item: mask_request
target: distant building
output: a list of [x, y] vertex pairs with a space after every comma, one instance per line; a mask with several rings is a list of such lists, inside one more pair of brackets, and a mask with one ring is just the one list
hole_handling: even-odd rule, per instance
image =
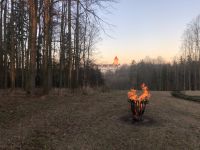
[[104, 73], [108, 71], [113, 71], [118, 70], [116, 69], [120, 66], [118, 57], [116, 55], [112, 64], [99, 64], [97, 65], [99, 69], [100, 69], [102, 73]]
[[113, 65], [119, 65], [119, 60], [117, 56], [115, 56], [114, 60]]

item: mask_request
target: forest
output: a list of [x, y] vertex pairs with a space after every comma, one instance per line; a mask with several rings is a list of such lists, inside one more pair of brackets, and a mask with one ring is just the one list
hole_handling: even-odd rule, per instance
[[0, 88], [6, 89], [10, 88], [12, 92], [16, 88], [21, 88], [31, 94], [34, 93], [34, 88], [41, 88], [44, 94], [48, 94], [52, 87], [63, 88], [76, 88], [86, 86], [92, 86], [101, 85], [103, 81], [101, 74], [98, 68], [94, 66], [94, 62], [92, 56], [95, 46], [99, 39], [99, 34], [106, 22], [98, 16], [98, 10], [106, 10], [107, 3], [111, 3], [113, 0], [29, 0], [1, 0], [0, 7], [0, 84]]
[[99, 10], [104, 11], [108, 10], [106, 6], [116, 1], [110, 0], [67, 0], [69, 1], [61, 0], [2, 0], [0, 4], [0, 82], [0, 88], [5, 89], [9, 88], [11, 91], [17, 88], [22, 88], [28, 93], [34, 93], [34, 88], [40, 88], [45, 95], [53, 88], [67, 88], [71, 89], [83, 87], [92, 87], [104, 85], [117, 89], [127, 89], [134, 85], [137, 89], [142, 82], [146, 82], [152, 90], [196, 90], [200, 89], [200, 38], [199, 34], [200, 30], [200, 16], [198, 16], [190, 22], [183, 34], [182, 39], [182, 44], [179, 53], [174, 58], [172, 62], [166, 63], [162, 57], [154, 59], [147, 56], [139, 62], [135, 62], [134, 57], [131, 64], [127, 66], [123, 65], [115, 72], [107, 72], [104, 76], [99, 70], [93, 58], [93, 53], [95, 50], [95, 45], [100, 39], [100, 32], [104, 30], [104, 25], [109, 24], [98, 15]]

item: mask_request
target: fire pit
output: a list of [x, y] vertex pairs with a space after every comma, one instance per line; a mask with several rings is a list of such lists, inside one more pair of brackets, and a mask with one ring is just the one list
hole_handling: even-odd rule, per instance
[[131, 106], [131, 110], [133, 115], [133, 120], [136, 121], [141, 121], [142, 119], [142, 117], [145, 111], [146, 105], [148, 103], [150, 96], [150, 94], [147, 86], [143, 83], [141, 86], [142, 90], [142, 94], [139, 96], [137, 95], [137, 91], [133, 88], [134, 89], [130, 89], [130, 91], [128, 93], [128, 102], [129, 102]]

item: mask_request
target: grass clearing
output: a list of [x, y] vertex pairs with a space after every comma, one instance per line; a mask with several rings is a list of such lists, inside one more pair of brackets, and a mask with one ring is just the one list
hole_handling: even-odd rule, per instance
[[200, 135], [200, 107], [199, 103], [181, 100], [171, 96], [169, 92], [151, 92], [152, 96], [144, 114], [144, 121], [137, 123], [132, 122], [131, 112], [128, 108], [127, 95], [127, 91], [112, 91], [104, 93], [98, 92], [85, 95], [73, 95], [59, 96], [53, 95], [42, 97], [10, 96], [1, 97], [0, 102], [0, 149], [35, 149], [39, 150], [50, 149], [57, 149], [61, 150], [72, 149], [141, 149], [200, 149], [200, 145], [199, 141]]

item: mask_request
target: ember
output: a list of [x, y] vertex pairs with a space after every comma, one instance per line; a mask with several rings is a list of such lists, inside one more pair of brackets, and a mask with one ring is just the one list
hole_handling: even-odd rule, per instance
[[142, 120], [142, 116], [145, 110], [146, 105], [150, 97], [150, 93], [147, 86], [143, 83], [141, 86], [143, 92], [142, 93], [139, 97], [137, 94], [137, 92], [134, 88], [129, 91], [128, 93], [128, 97], [129, 101], [131, 104], [131, 108], [133, 115], [133, 119], [136, 120]]

